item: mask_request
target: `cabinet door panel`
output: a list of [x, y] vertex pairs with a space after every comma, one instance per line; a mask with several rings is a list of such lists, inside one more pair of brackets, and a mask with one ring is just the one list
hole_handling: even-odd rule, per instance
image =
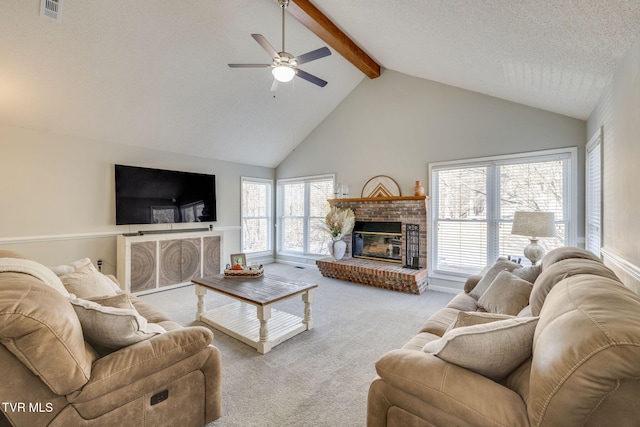
[[204, 245], [203, 264], [204, 276], [215, 275], [220, 274], [221, 269], [220, 262], [220, 236], [213, 236], [209, 237], [204, 237]]
[[159, 286], [165, 286], [172, 285], [177, 283], [181, 283], [182, 246], [181, 240], [167, 240], [160, 242], [160, 275]]
[[155, 288], [156, 278], [156, 242], [151, 242], [131, 243], [131, 292], [138, 292]]
[[193, 278], [197, 278], [201, 277], [200, 270], [201, 251], [200, 250], [201, 238], [194, 239], [182, 239], [181, 256], [181, 282], [188, 282]]

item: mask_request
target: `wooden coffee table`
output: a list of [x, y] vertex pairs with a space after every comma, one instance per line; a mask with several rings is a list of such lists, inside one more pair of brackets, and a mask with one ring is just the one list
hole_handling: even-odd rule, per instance
[[[302, 332], [313, 328], [311, 305], [313, 298], [313, 291], [318, 285], [292, 281], [276, 276], [265, 276], [258, 278], [225, 278], [222, 274], [192, 280], [198, 300], [196, 319], [205, 323], [257, 349], [259, 353], [264, 354], [280, 343]], [[304, 314], [303, 318], [271, 308], [273, 304], [289, 299], [301, 294], [304, 305]], [[223, 294], [238, 301], [206, 312], [204, 297], [208, 290]]]

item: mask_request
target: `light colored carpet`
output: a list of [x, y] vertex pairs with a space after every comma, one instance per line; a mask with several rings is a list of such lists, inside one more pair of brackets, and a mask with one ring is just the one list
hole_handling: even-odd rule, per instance
[[[315, 267], [311, 266], [303, 269], [283, 264], [265, 265], [266, 273], [318, 284], [312, 308], [315, 329], [303, 333], [277, 346], [264, 356], [254, 349], [214, 329], [214, 345], [221, 350], [223, 363], [223, 416], [207, 427], [253, 426], [270, 427], [295, 426], [364, 426], [366, 422], [366, 408], [369, 383], [376, 376], [374, 362], [385, 352], [400, 347], [414, 335], [429, 316], [448, 302], [454, 295], [430, 290], [420, 296], [405, 294], [323, 277]], [[194, 320], [197, 301], [193, 285], [140, 297], [183, 325], [204, 325]], [[300, 298], [294, 298], [276, 305], [280, 309], [303, 317], [303, 304]], [[208, 309], [231, 302], [229, 298], [208, 291], [205, 301]]]

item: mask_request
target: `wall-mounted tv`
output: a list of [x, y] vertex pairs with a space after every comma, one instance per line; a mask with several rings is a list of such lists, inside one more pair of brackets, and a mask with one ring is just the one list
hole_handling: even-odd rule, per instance
[[115, 164], [115, 173], [116, 219], [116, 225], [137, 224], [188, 223], [216, 221], [216, 204], [215, 175], [155, 169]]

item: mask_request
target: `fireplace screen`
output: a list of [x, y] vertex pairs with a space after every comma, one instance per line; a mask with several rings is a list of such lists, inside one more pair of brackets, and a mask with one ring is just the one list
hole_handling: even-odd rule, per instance
[[402, 231], [400, 222], [356, 222], [352, 235], [352, 256], [355, 257], [402, 263]]

